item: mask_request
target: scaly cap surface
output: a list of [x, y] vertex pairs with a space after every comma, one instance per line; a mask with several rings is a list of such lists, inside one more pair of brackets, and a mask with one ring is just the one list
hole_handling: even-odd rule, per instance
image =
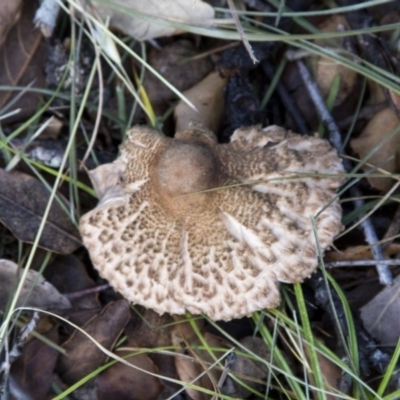
[[326, 177], [321, 174], [340, 174], [344, 172], [341, 160], [327, 141], [313, 137], [304, 137], [274, 126], [263, 129], [255, 127], [236, 130], [229, 144], [218, 144], [214, 134], [198, 124], [193, 124], [188, 130], [176, 134], [174, 139], [166, 137], [154, 130], [138, 126], [130, 130], [126, 141], [121, 147], [121, 155], [114, 163], [101, 166], [90, 173], [100, 200], [99, 205], [81, 218], [81, 234], [96, 269], [126, 299], [152, 309], [159, 313], [183, 314], [187, 310], [195, 314], [203, 313], [215, 320], [228, 320], [249, 315], [256, 310], [275, 307], [280, 304], [279, 282], [300, 282], [315, 270], [318, 262], [316, 241], [311, 219], [315, 216], [315, 226], [320, 248], [323, 252], [341, 230], [341, 208], [335, 194], [343, 179], [337, 176]]

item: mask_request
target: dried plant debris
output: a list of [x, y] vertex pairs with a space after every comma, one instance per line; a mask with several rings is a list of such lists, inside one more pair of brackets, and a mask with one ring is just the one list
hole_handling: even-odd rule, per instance
[[[90, 73], [94, 61], [95, 55], [93, 49], [85, 37], [81, 44], [79, 56], [74, 59], [74, 68], [69, 69], [70, 62], [71, 40], [67, 39], [62, 42], [58, 40], [54, 40], [48, 47], [48, 54], [44, 70], [48, 86], [52, 88], [57, 88], [62, 82], [62, 90], [68, 92], [73, 88], [76, 95], [81, 95], [88, 85]], [[95, 96], [97, 92], [96, 89], [99, 84], [95, 76], [92, 86], [90, 96]]]
[[[45, 79], [43, 71], [47, 52], [43, 39], [39, 31], [35, 30], [32, 21], [35, 8], [35, 2], [23, 2], [23, 7], [19, 10], [17, 14], [11, 15], [18, 10], [10, 10], [6, 11], [6, 3], [18, 3], [18, 1], [1, 1], [0, 10], [0, 30], [3, 37], [0, 37], [0, 85], [2, 89], [0, 92], [0, 108], [3, 114], [5, 110], [18, 110], [17, 114], [7, 118], [7, 123], [28, 118], [34, 114], [41, 101], [41, 94], [26, 88], [43, 88], [45, 83]], [[22, 96], [17, 86], [25, 88]], [[15, 23], [12, 27], [10, 23], [14, 17]], [[5, 21], [8, 21], [5, 26]]]
[[[25, 242], [33, 243], [38, 233], [50, 195], [49, 191], [44, 185], [34, 178], [28, 175], [17, 172], [10, 173], [0, 169], [0, 221], [19, 239]], [[62, 254], [69, 254], [76, 250], [81, 244], [78, 231], [58, 202], [55, 200], [52, 205], [46, 223], [39, 241], [39, 246], [45, 249]]]
[[262, 392], [263, 390], [263, 384], [268, 376], [270, 371], [265, 362], [261, 362], [260, 360], [264, 360], [269, 363], [272, 360], [270, 352], [264, 340], [258, 337], [247, 336], [240, 340], [240, 344], [251, 354], [252, 353], [258, 355], [258, 360], [254, 357], [249, 357], [242, 354], [238, 354], [236, 359], [232, 366], [232, 373], [236, 375], [240, 380], [244, 380], [246, 385], [242, 385], [238, 381], [231, 378], [227, 381], [225, 389], [227, 393], [230, 388], [232, 391], [230, 395], [241, 398], [247, 398], [251, 396], [250, 388]]
[[108, 356], [96, 346], [97, 342], [110, 351], [114, 346], [116, 341], [120, 336], [130, 317], [129, 306], [126, 300], [122, 299], [108, 304], [101, 313], [97, 315], [87, 322], [82, 328], [86, 333], [86, 335], [77, 330], [62, 347], [67, 351], [64, 355], [60, 356], [59, 365], [59, 372], [64, 382], [70, 384], [74, 383], [88, 374], [103, 364], [107, 360]]
[[183, 95], [197, 108], [194, 109], [181, 99], [175, 108], [174, 115], [177, 131], [184, 130], [188, 128], [191, 121], [195, 120], [200, 122], [212, 131], [219, 131], [222, 120], [224, 109], [224, 99], [223, 92], [226, 82], [226, 78], [221, 78], [218, 72], [212, 72], [197, 84], [184, 92]]
[[43, 331], [44, 322], [35, 330], [40, 332], [40, 339], [30, 335], [23, 347], [23, 351], [22, 356], [16, 359], [11, 365], [10, 378], [13, 382], [10, 389], [13, 398], [24, 399], [46, 399], [50, 398], [48, 394], [51, 386], [54, 381], [54, 370], [59, 354], [58, 350], [54, 347], [49, 345], [49, 343], [57, 343], [59, 339], [58, 331], [56, 326], [50, 328], [49, 330]]
[[[220, 337], [204, 331], [204, 324], [201, 320], [197, 326], [200, 331], [196, 333], [192, 325], [183, 319], [174, 325], [171, 331], [171, 342], [176, 348], [175, 365], [176, 371], [181, 381], [195, 384], [195, 385], [210, 391], [217, 390], [221, 375], [221, 370], [213, 364], [215, 360], [219, 358], [223, 359], [227, 351], [232, 348], [231, 343]], [[194, 400], [205, 400], [209, 399], [209, 395], [190, 386], [185, 389], [190, 398]], [[207, 367], [207, 373], [203, 373]], [[200, 348], [205, 345], [206, 343], [206, 348]]]
[[4, 1], [0, 3], [0, 48], [2, 47], [7, 37], [7, 34], [14, 24], [19, 20], [20, 16], [20, 11], [22, 0], [18, 0], [14, 1]]
[[[342, 182], [343, 165], [336, 152], [327, 141], [313, 137], [302, 137], [275, 126], [263, 129], [255, 127], [237, 130], [229, 144], [218, 144], [214, 134], [200, 125], [193, 123], [190, 128], [176, 134], [175, 139], [165, 137], [156, 131], [143, 127], [135, 127], [128, 132], [128, 139], [121, 149], [121, 155], [114, 163], [100, 166], [90, 174], [100, 199], [99, 206], [81, 218], [80, 227], [84, 243], [88, 249], [94, 265], [105, 279], [128, 300], [152, 309], [159, 313], [183, 314], [187, 310], [195, 314], [203, 313], [215, 320], [228, 320], [250, 315], [254, 311], [278, 306], [280, 302], [278, 282], [300, 282], [314, 271], [317, 265], [316, 235], [322, 252], [326, 249], [341, 230], [341, 208], [334, 192]], [[316, 233], [310, 218], [315, 217]]]
[[148, 355], [144, 354], [132, 355], [136, 349], [118, 353], [119, 357], [124, 357], [132, 366], [120, 363], [116, 363], [99, 375], [96, 379], [96, 388], [97, 400], [108, 400], [112, 398], [119, 399], [132, 399], [149, 400], [158, 399], [163, 387], [159, 379], [155, 375], [159, 371]]

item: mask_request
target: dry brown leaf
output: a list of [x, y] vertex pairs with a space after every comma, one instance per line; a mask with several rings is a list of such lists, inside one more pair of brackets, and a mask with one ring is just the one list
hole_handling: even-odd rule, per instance
[[395, 107], [398, 115], [400, 114], [400, 96], [396, 93], [392, 91], [389, 91], [389, 96], [393, 106]]
[[[140, 312], [140, 318], [132, 318], [126, 327], [124, 332], [127, 338], [127, 341], [131, 347], [142, 348], [153, 348], [166, 347], [171, 345], [171, 332], [173, 320], [172, 316], [168, 314], [159, 315], [151, 309], [142, 309]], [[177, 376], [174, 363], [174, 358], [169, 355], [158, 352], [150, 354], [151, 359], [155, 364], [161, 376], [177, 380]], [[169, 388], [174, 392], [179, 390], [180, 386], [170, 381], [164, 380], [163, 384]]]
[[194, 120], [199, 122], [214, 132], [218, 132], [224, 112], [224, 100], [223, 89], [226, 83], [226, 79], [220, 77], [219, 72], [212, 72], [205, 78], [196, 85], [182, 93], [197, 109], [195, 110], [181, 99], [175, 109], [174, 115], [176, 123], [176, 131], [182, 131], [188, 128], [190, 122]]
[[[215, 360], [211, 356], [207, 350], [198, 348], [202, 343], [189, 323], [181, 323], [173, 327], [171, 334], [172, 344], [182, 349], [176, 351], [175, 362], [175, 366], [180, 380], [184, 382], [192, 382], [196, 385], [202, 388], [218, 392], [217, 385], [221, 371], [216, 368], [213, 368], [196, 380]], [[210, 348], [231, 348], [224, 339], [206, 332], [204, 332], [204, 339]], [[209, 395], [191, 388], [187, 388], [185, 392], [194, 400], [204, 400], [211, 399]], [[216, 358], [221, 357], [224, 352], [216, 351], [212, 351]]]
[[[45, 211], [50, 194], [47, 188], [40, 182], [36, 179], [28, 175], [17, 172], [7, 172], [0, 168], [0, 221], [19, 239], [25, 242], [33, 243], [35, 239]], [[68, 254], [76, 250], [81, 244], [77, 229], [57, 201], [53, 201], [48, 218], [39, 242], [39, 246], [45, 249], [62, 254]]]
[[[9, 32], [0, 53], [0, 86], [14, 86], [18, 85], [24, 87], [33, 84], [34, 87], [43, 87], [45, 82], [44, 73], [44, 67], [46, 59], [46, 48], [40, 31], [35, 29], [32, 21], [36, 6], [35, 2], [24, 2], [21, 11], [21, 16], [18, 21]], [[13, 106], [13, 109], [21, 108], [21, 110], [16, 116], [8, 118], [7, 122], [15, 120], [21, 120], [35, 112], [40, 102], [40, 94], [27, 91]], [[0, 91], [0, 109], [20, 93], [17, 91]]]
[[[325, 390], [329, 392], [335, 392], [336, 389], [338, 389], [338, 385], [340, 381], [341, 375], [341, 369], [335, 364], [321, 353], [317, 351], [317, 355], [319, 368], [325, 384]], [[316, 385], [313, 372], [307, 368], [307, 373], [309, 377], [310, 381], [314, 386]], [[302, 345], [305, 350], [306, 356], [309, 361], [309, 347], [305, 341], [303, 341]], [[335, 395], [326, 394], [326, 399], [331, 400], [336, 400], [337, 398]]]
[[[108, 356], [101, 351], [88, 337], [79, 331], [75, 331], [68, 341], [62, 346], [66, 351], [66, 355], [61, 356], [59, 362], [59, 371], [63, 380], [68, 384], [72, 384], [87, 375], [100, 366], [107, 360]], [[129, 303], [125, 300], [119, 300], [108, 304], [99, 315], [96, 316], [86, 323], [82, 328], [88, 335], [110, 351], [122, 332], [130, 317], [130, 312]]]
[[396, 110], [398, 116], [400, 112], [400, 96], [396, 93], [388, 89], [384, 88], [376, 82], [369, 80], [368, 83], [369, 96], [368, 101], [369, 104], [377, 104], [385, 102], [387, 104], [389, 103], [392, 108]]
[[368, 99], [368, 104], [376, 104], [384, 102], [387, 100], [385, 93], [385, 91], [382, 86], [377, 83], [373, 81], [369, 80], [368, 83], [368, 90], [369, 94]]
[[22, 0], [2, 0], [0, 3], [0, 50], [3, 45], [6, 39], [8, 33], [12, 26], [17, 22], [20, 17], [20, 9]]
[[[236, 360], [232, 366], [232, 373], [237, 374], [238, 379], [243, 382], [249, 387], [255, 390], [262, 392], [263, 386], [265, 385], [265, 381], [269, 374], [269, 370], [266, 364], [244, 356], [238, 355]], [[262, 359], [268, 362], [271, 359], [269, 350], [264, 342], [261, 338], [248, 336], [240, 340], [240, 343], [247, 349]], [[245, 386], [241, 385], [235, 380], [233, 384], [236, 390], [233, 394], [237, 397], [244, 398], [251, 396], [251, 393]]]
[[393, 286], [385, 288], [367, 304], [361, 308], [361, 318], [365, 327], [372, 336], [379, 341], [381, 345], [388, 346], [396, 346], [400, 336], [400, 276], [396, 276]]
[[[47, 399], [48, 392], [52, 383], [54, 375], [54, 369], [59, 353], [56, 349], [50, 346], [41, 339], [33, 338], [24, 346], [23, 355], [14, 362], [11, 367], [11, 376], [24, 388], [25, 392], [31, 395], [30, 399]], [[58, 344], [58, 326], [41, 335], [51, 342]], [[27, 397], [20, 397], [23, 398], [27, 399]]]
[[[317, 352], [317, 356], [320, 370], [323, 378], [326, 385], [325, 389], [330, 392], [335, 392], [335, 389], [340, 389], [338, 387], [342, 374], [342, 370], [335, 364], [321, 353]], [[335, 400], [338, 398], [334, 395], [327, 394], [326, 397], [327, 400]], [[311, 379], [311, 373], [310, 375], [310, 381]]]
[[[340, 87], [335, 102], [335, 106], [340, 104], [347, 98], [354, 88], [357, 80], [357, 73], [338, 62], [328, 57], [318, 56], [320, 57], [312, 57], [310, 61], [313, 71], [322, 94], [325, 98], [327, 96], [331, 89], [333, 81], [337, 75], [340, 77]], [[349, 28], [347, 21], [344, 16], [338, 15], [333, 15], [321, 24], [319, 28], [323, 33], [336, 32]], [[315, 40], [316, 44], [327, 47], [326, 41], [322, 40]], [[341, 40], [339, 37], [336, 41], [340, 46]]]
[[[66, 309], [71, 307], [70, 301], [66, 297], [59, 293], [57, 289], [43, 278], [39, 273], [33, 270], [29, 270], [20, 295], [17, 302], [17, 307], [24, 306], [41, 308], [42, 309]], [[19, 280], [20, 275], [22, 271], [18, 271], [18, 265], [11, 261], [2, 259], [4, 260], [0, 260], [0, 310], [5, 310], [10, 295], [15, 288]]]
[[[394, 135], [382, 145], [381, 144], [391, 132], [397, 128], [400, 124], [400, 120], [396, 112], [389, 107], [375, 114], [364, 129], [359, 137], [351, 141], [350, 144], [354, 152], [362, 159], [374, 151], [374, 152], [368, 159], [368, 163], [383, 169], [390, 173], [397, 173], [400, 169], [400, 167], [398, 159], [400, 155], [400, 145], [399, 134]], [[369, 177], [368, 180], [373, 187], [383, 192], [387, 192], [391, 187], [394, 181], [390, 178]], [[378, 151], [373, 150], [379, 146]]]
[[[163, 388], [159, 379], [147, 373], [121, 363], [116, 363], [98, 376], [96, 383], [97, 400], [121, 399], [138, 400], [156, 400]], [[158, 373], [156, 366], [146, 354], [141, 354], [125, 358], [129, 363], [137, 367], [154, 374]], [[118, 356], [122, 357], [133, 352], [118, 352]]]
[[[180, 33], [180, 29], [165, 25], [162, 20], [170, 21], [194, 25], [210, 25], [211, 21], [214, 17], [214, 9], [208, 4], [200, 0], [193, 1], [181, 0], [171, 0], [167, 1], [149, 0], [145, 1], [139, 0], [113, 0], [114, 7], [106, 6], [107, 2], [98, 0], [92, 3], [96, 10], [104, 20], [110, 18], [110, 26], [116, 28], [138, 40], [148, 40], [163, 36], [167, 36]], [[147, 15], [146, 19], [139, 17], [143, 13]], [[140, 15], [135, 16], [136, 11]]]
[[138, 347], [154, 348], [167, 346], [171, 344], [171, 332], [173, 320], [172, 315], [166, 314], [160, 315], [150, 309], [143, 309], [139, 318], [131, 321], [127, 326], [125, 330], [125, 333], [131, 345]]

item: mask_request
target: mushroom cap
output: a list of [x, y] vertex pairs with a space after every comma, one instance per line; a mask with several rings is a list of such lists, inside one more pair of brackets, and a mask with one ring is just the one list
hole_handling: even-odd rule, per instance
[[99, 205], [80, 219], [81, 234], [96, 269], [119, 292], [127, 299], [161, 313], [182, 314], [186, 311], [196, 314], [204, 313], [214, 320], [228, 320], [250, 315], [254, 311], [278, 306], [280, 302], [279, 282], [301, 282], [316, 269], [318, 262], [318, 249], [324, 251], [342, 229], [341, 210], [336, 190], [342, 183], [343, 166], [336, 152], [326, 140], [294, 134], [276, 126], [243, 128], [235, 131], [229, 144], [218, 144], [214, 134], [199, 124], [192, 124], [187, 130], [169, 138], [149, 128], [135, 127], [128, 132], [119, 158], [111, 164], [102, 165], [91, 172], [91, 178], [100, 199]]

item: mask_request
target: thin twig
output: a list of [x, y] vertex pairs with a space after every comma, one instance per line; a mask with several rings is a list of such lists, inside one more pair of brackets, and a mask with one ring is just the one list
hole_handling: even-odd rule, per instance
[[[285, 52], [285, 57], [290, 61], [295, 61], [306, 58], [313, 57], [318, 57], [320, 56], [316, 54], [310, 50], [306, 50], [300, 49], [301, 50], [294, 49], [290, 49]], [[340, 49], [332, 47], [325, 47], [326, 50], [340, 54], [348, 55], [348, 51], [344, 49]]]
[[[330, 140], [334, 147], [340, 152], [342, 148], [342, 141], [339, 129], [325, 104], [318, 87], [304, 63], [301, 61], [296, 61], [299, 71], [312, 100], [322, 121], [325, 125], [329, 132]], [[371, 221], [370, 218], [366, 218], [360, 224], [364, 232], [365, 240], [371, 247], [371, 249], [374, 259], [380, 261], [385, 259], [381, 246], [376, 244], [379, 240]], [[393, 285], [393, 280], [391, 272], [387, 263], [377, 263], [376, 267], [379, 277], [380, 283], [384, 285]], [[351, 196], [355, 198], [354, 203], [354, 207], [358, 209], [364, 206], [364, 202], [361, 198], [361, 193], [359, 189], [353, 186], [350, 189]], [[348, 173], [352, 168], [350, 162], [343, 158], [343, 164]]]
[[[220, 390], [223, 386], [227, 377], [231, 370], [233, 365], [237, 359], [237, 358], [236, 354], [232, 352], [227, 355], [225, 359], [225, 364], [219, 380], [217, 385]], [[217, 396], [213, 396], [210, 400], [217, 400]]]
[[235, 22], [236, 28], [243, 44], [247, 51], [254, 64], [258, 63], [259, 62], [255, 56], [252, 48], [251, 45], [246, 37], [242, 26], [233, 0], [228, 0], [228, 5], [230, 10], [232, 14], [232, 16]]
[[100, 285], [95, 287], [84, 289], [72, 293], [68, 293], [64, 295], [70, 300], [74, 300], [80, 298], [89, 294], [98, 293], [107, 289], [111, 286], [107, 282], [107, 284]]
[[353, 267], [366, 266], [372, 266], [376, 265], [381, 264], [396, 266], [400, 266], [400, 259], [391, 259], [379, 260], [364, 259], [360, 260], [349, 260], [335, 261], [324, 263], [324, 266], [327, 268]]

